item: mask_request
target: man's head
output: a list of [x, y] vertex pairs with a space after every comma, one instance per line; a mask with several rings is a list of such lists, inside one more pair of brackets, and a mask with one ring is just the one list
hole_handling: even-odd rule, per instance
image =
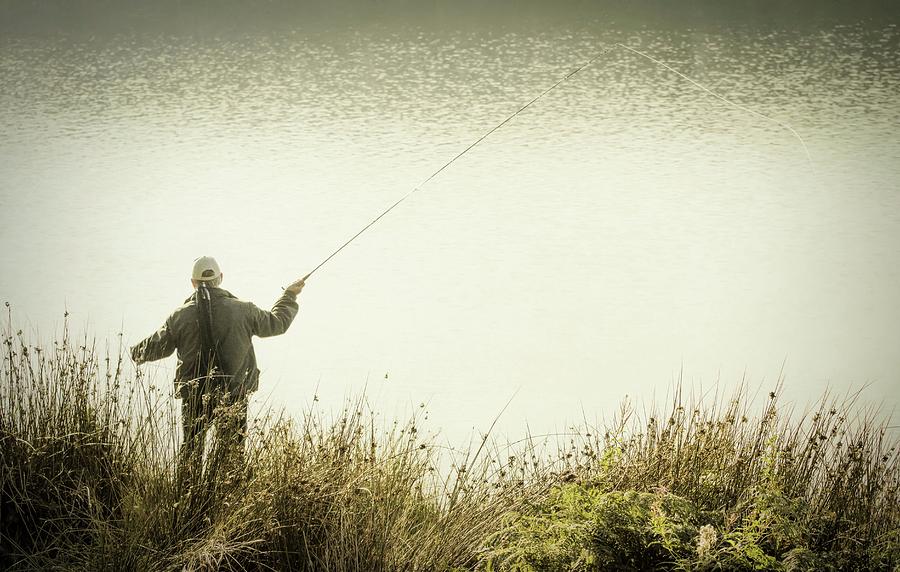
[[223, 275], [218, 264], [214, 258], [208, 256], [204, 256], [195, 260], [192, 272], [191, 283], [195, 289], [202, 283], [211, 287], [217, 287], [222, 283]]

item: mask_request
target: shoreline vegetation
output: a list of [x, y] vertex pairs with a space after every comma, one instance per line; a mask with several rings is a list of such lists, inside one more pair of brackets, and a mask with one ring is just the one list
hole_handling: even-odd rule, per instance
[[89, 338], [72, 339], [67, 331], [43, 346], [14, 330], [11, 318], [4, 332], [0, 373], [0, 568], [11, 570], [411, 570], [533, 571], [580, 570], [897, 570], [900, 565], [900, 460], [897, 440], [876, 410], [857, 404], [858, 394], [839, 399], [826, 394], [805, 414], [779, 405], [777, 385], [761, 408], [752, 410], [746, 387], [701, 403], [682, 398], [680, 386], [666, 409], [640, 414], [627, 405], [603, 427], [584, 427], [555, 440], [528, 438], [510, 445], [486, 436], [467, 451], [449, 454], [421, 426], [424, 410], [403, 421], [385, 423], [358, 398], [332, 417], [314, 405], [297, 418], [274, 414], [252, 423], [245, 464], [229, 468], [207, 461], [202, 476], [186, 490], [177, 491], [173, 458], [181, 432], [170, 390], [157, 388], [132, 370], [121, 348], [103, 351]]

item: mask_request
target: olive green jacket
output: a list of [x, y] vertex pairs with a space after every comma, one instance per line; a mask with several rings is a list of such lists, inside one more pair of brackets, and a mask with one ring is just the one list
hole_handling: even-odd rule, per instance
[[[285, 333], [298, 312], [297, 296], [286, 292], [277, 300], [271, 311], [262, 310], [250, 302], [241, 301], [223, 288], [209, 288], [211, 301], [213, 338], [218, 345], [219, 355], [230, 371], [225, 371], [223, 376], [214, 378], [214, 389], [242, 396], [257, 389], [259, 372], [252, 342], [252, 336], [269, 337]], [[132, 357], [138, 365], [167, 357], [177, 350], [177, 364], [175, 376], [176, 395], [186, 398], [192, 382], [208, 372], [199, 372], [201, 341], [198, 306], [195, 292], [184, 304], [173, 312], [158, 331], [136, 345], [131, 350]]]

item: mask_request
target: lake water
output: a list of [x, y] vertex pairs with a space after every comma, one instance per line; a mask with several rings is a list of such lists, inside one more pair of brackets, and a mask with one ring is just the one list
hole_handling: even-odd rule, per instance
[[[520, 30], [403, 25], [209, 35], [133, 33], [96, 36], [4, 36], [0, 45], [0, 241], [3, 251], [0, 297], [12, 305], [15, 324], [46, 338], [69, 310], [73, 327], [113, 341], [120, 330], [130, 345], [149, 335], [188, 294], [192, 259], [205, 253], [219, 258], [228, 290], [263, 307], [387, 207], [477, 138], [577, 66], [618, 41], [659, 59], [736, 104], [766, 115], [771, 121], [716, 99], [664, 67], [616, 47], [499, 130], [412, 196], [316, 273], [301, 296], [301, 313], [286, 336], [256, 342], [263, 375], [256, 403], [297, 412], [317, 394], [327, 409], [365, 388], [373, 407], [389, 418], [428, 403], [430, 425], [455, 443], [486, 427], [512, 397], [498, 430], [512, 437], [555, 430], [614, 411], [626, 393], [640, 403], [663, 397], [679, 374], [692, 388], [734, 387], [743, 379], [767, 392], [784, 370], [786, 398], [802, 407], [828, 387], [840, 392], [865, 385], [864, 402], [900, 405], [900, 31], [888, 21], [793, 30], [776, 26], [628, 27], [601, 22], [557, 23]], [[174, 363], [170, 359], [148, 370], [167, 381]]]

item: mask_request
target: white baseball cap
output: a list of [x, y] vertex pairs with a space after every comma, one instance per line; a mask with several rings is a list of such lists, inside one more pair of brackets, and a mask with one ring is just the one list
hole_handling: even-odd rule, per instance
[[213, 257], [205, 256], [195, 259], [192, 272], [192, 279], [198, 281], [209, 281], [214, 280], [222, 274], [219, 265]]

